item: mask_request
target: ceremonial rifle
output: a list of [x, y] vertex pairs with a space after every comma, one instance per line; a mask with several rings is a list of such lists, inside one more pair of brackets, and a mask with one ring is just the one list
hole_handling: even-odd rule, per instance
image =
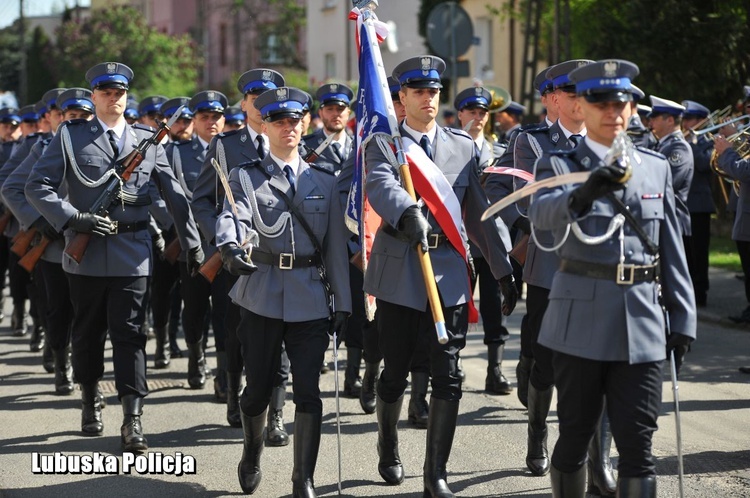
[[318, 147], [318, 148], [313, 151], [303, 143], [301, 143], [302, 153], [302, 158], [305, 162], [309, 163], [313, 163], [318, 159], [334, 140], [336, 134], [330, 134]]
[[[179, 117], [184, 106], [181, 106], [167, 123], [161, 122], [151, 137], [143, 139], [136, 148], [129, 153], [122, 161], [118, 161], [116, 168], [117, 173], [110, 179], [105, 188], [88, 211], [102, 217], [107, 217], [111, 207], [119, 201], [122, 185], [128, 181], [134, 171], [142, 162], [148, 149], [152, 146], [158, 145], [168, 133], [170, 128]], [[93, 234], [89, 233], [78, 232], [73, 237], [65, 248], [65, 253], [80, 264]]]

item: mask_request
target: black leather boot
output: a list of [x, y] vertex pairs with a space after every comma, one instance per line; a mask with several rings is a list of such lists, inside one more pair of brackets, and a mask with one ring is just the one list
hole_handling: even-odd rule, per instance
[[238, 465], [238, 477], [241, 488], [245, 494], [253, 494], [259, 486], [261, 480], [262, 474], [260, 466], [260, 459], [264, 445], [264, 428], [266, 416], [266, 410], [260, 414], [252, 417], [240, 411], [244, 438], [243, 445], [243, 452], [242, 457]]
[[201, 389], [205, 387], [206, 377], [206, 364], [204, 352], [201, 342], [187, 345], [189, 353], [188, 374], [188, 380], [189, 386], [193, 389]]
[[456, 373], [461, 382], [464, 382], [466, 378], [465, 370], [463, 369], [462, 360], [459, 356], [457, 359], [457, 369]]
[[45, 341], [44, 346], [42, 352], [42, 365], [44, 369], [47, 373], [51, 373], [55, 372], [55, 359], [53, 350], [49, 341]]
[[127, 452], [140, 453], [148, 450], [148, 444], [143, 432], [141, 421], [143, 398], [136, 395], [124, 395], [121, 400], [124, 418], [121, 428], [121, 443], [123, 451]]
[[362, 355], [362, 349], [358, 348], [353, 348], [347, 347], [347, 366], [345, 371], [344, 392], [347, 396], [354, 398], [359, 398], [362, 387], [362, 381], [360, 375], [360, 367]]
[[533, 357], [529, 357], [520, 355], [516, 369], [517, 387], [517, 395], [519, 400], [524, 407], [528, 408], [528, 389], [530, 376], [534, 361]]
[[510, 383], [501, 371], [502, 361], [505, 344], [490, 344], [488, 347], [488, 359], [487, 376], [485, 382], [485, 391], [490, 394], [495, 394], [508, 395], [513, 391]]
[[295, 415], [294, 430], [294, 464], [292, 476], [293, 488], [293, 498], [313, 498], [317, 496], [314, 487], [314, 475], [317, 459], [321, 435], [321, 423], [322, 417], [321, 413], [308, 413], [296, 411]]
[[167, 368], [170, 364], [171, 356], [169, 339], [167, 329], [166, 327], [154, 327], [154, 331], [156, 343], [156, 348], [154, 358], [154, 367], [157, 369]]
[[376, 408], [376, 386], [380, 370], [380, 362], [373, 363], [365, 361], [365, 371], [362, 380], [362, 388], [360, 392], [360, 404], [365, 414], [371, 414], [375, 412]]
[[562, 473], [552, 465], [551, 472], [551, 489], [553, 498], [583, 498], [586, 481], [586, 467], [582, 466], [579, 470], [571, 473]]
[[553, 391], [553, 386], [542, 391], [538, 390], [529, 382], [528, 403], [528, 431], [526, 465], [535, 476], [544, 476], [550, 471], [550, 464], [547, 447], [547, 438], [548, 432], [546, 420], [550, 408]]
[[170, 356], [176, 358], [183, 358], [183, 354], [178, 345], [177, 340], [177, 336], [179, 329], [179, 319], [174, 319], [170, 317], [168, 325], [169, 346]]
[[37, 352], [41, 351], [45, 346], [46, 342], [46, 331], [44, 327], [38, 319], [32, 318], [32, 334], [31, 334], [29, 347], [31, 352]]
[[286, 391], [284, 386], [278, 386], [273, 389], [269, 406], [267, 421], [266, 442], [266, 446], [275, 447], [285, 446], [289, 444], [289, 436], [284, 426], [283, 415], [283, 408], [286, 395]]
[[404, 473], [403, 466], [400, 460], [398, 446], [398, 431], [397, 426], [400, 416], [403, 400], [403, 396], [399, 397], [394, 403], [387, 403], [377, 396], [376, 409], [378, 424], [378, 439], [377, 448], [379, 457], [378, 470], [381, 476], [387, 484], [397, 485], [402, 483], [404, 479]]
[[89, 385], [81, 384], [82, 400], [82, 417], [81, 428], [83, 436], [100, 436], [103, 431], [101, 397], [100, 399], [98, 384], [93, 384]]
[[427, 432], [427, 441], [426, 456], [424, 466], [424, 497], [430, 498], [451, 498], [455, 496], [447, 486], [447, 472], [446, 467], [451, 451], [456, 425], [459, 405], [459, 401], [451, 401], [432, 398]]
[[227, 421], [231, 427], [241, 427], [242, 425], [240, 411], [240, 405], [239, 398], [241, 394], [241, 373], [231, 372], [227, 372]]
[[619, 478], [617, 484], [617, 498], [656, 498], [656, 480], [655, 476], [648, 476], [650, 477], [634, 478]]
[[411, 395], [408, 408], [408, 421], [418, 428], [426, 429], [428, 424], [429, 406], [426, 400], [427, 391], [430, 379], [429, 373], [411, 372]]
[[53, 350], [55, 369], [55, 378], [54, 380], [56, 393], [62, 395], [69, 395], [74, 392], [73, 375], [71, 361], [71, 350], [69, 346], [60, 350]]
[[606, 409], [604, 409], [595, 433], [589, 445], [587, 466], [588, 470], [587, 495], [594, 497], [611, 497], [615, 496], [617, 484], [616, 478], [614, 476], [612, 466], [610, 459], [610, 453], [612, 438], [609, 421]]
[[225, 351], [216, 351], [217, 361], [217, 367], [216, 374], [214, 377], [214, 392], [215, 400], [219, 403], [227, 403], [227, 356]]
[[21, 337], [27, 334], [27, 328], [25, 308], [24, 303], [17, 304], [15, 302], [11, 317], [11, 328], [13, 331], [13, 335], [17, 337]]

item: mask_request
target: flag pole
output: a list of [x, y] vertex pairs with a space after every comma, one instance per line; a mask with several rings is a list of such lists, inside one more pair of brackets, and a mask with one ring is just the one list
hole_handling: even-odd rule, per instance
[[[359, 8], [363, 17], [363, 24], [368, 33], [368, 41], [371, 45], [371, 49], [376, 65], [376, 72], [378, 80], [378, 85], [384, 97], [388, 112], [388, 121], [395, 148], [396, 156], [399, 166], [399, 170], [404, 188], [413, 200], [417, 201], [413, 183], [406, 157], [403, 144], [390, 95], [390, 91], [386, 83], [387, 79], [373, 22], [375, 16], [374, 10], [378, 5], [377, 0], [352, 0], [354, 7]], [[417, 246], [417, 250], [426, 290], [436, 330], [437, 337], [440, 344], [448, 343], [448, 337], [442, 308], [429, 253], [422, 250], [421, 246]]]

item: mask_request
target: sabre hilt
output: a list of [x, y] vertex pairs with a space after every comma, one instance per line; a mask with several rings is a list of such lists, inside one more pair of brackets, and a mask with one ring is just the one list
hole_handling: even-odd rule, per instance
[[632, 142], [627, 134], [624, 130], [617, 134], [604, 159], [605, 165], [614, 165], [623, 170], [623, 174], [617, 181], [621, 184], [625, 183], [632, 177], [632, 166], [630, 160], [630, 152], [634, 147]]

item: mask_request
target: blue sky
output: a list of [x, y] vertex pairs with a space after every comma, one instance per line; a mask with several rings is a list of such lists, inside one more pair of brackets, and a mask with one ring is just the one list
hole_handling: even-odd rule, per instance
[[[24, 0], [24, 12], [26, 16], [44, 15], [48, 15], [54, 12], [61, 12], [66, 6], [71, 7], [75, 6], [76, 0]], [[19, 16], [19, 0], [0, 0], [0, 28], [6, 27], [14, 22]], [[79, 6], [90, 6], [90, 0], [77, 0]]]

